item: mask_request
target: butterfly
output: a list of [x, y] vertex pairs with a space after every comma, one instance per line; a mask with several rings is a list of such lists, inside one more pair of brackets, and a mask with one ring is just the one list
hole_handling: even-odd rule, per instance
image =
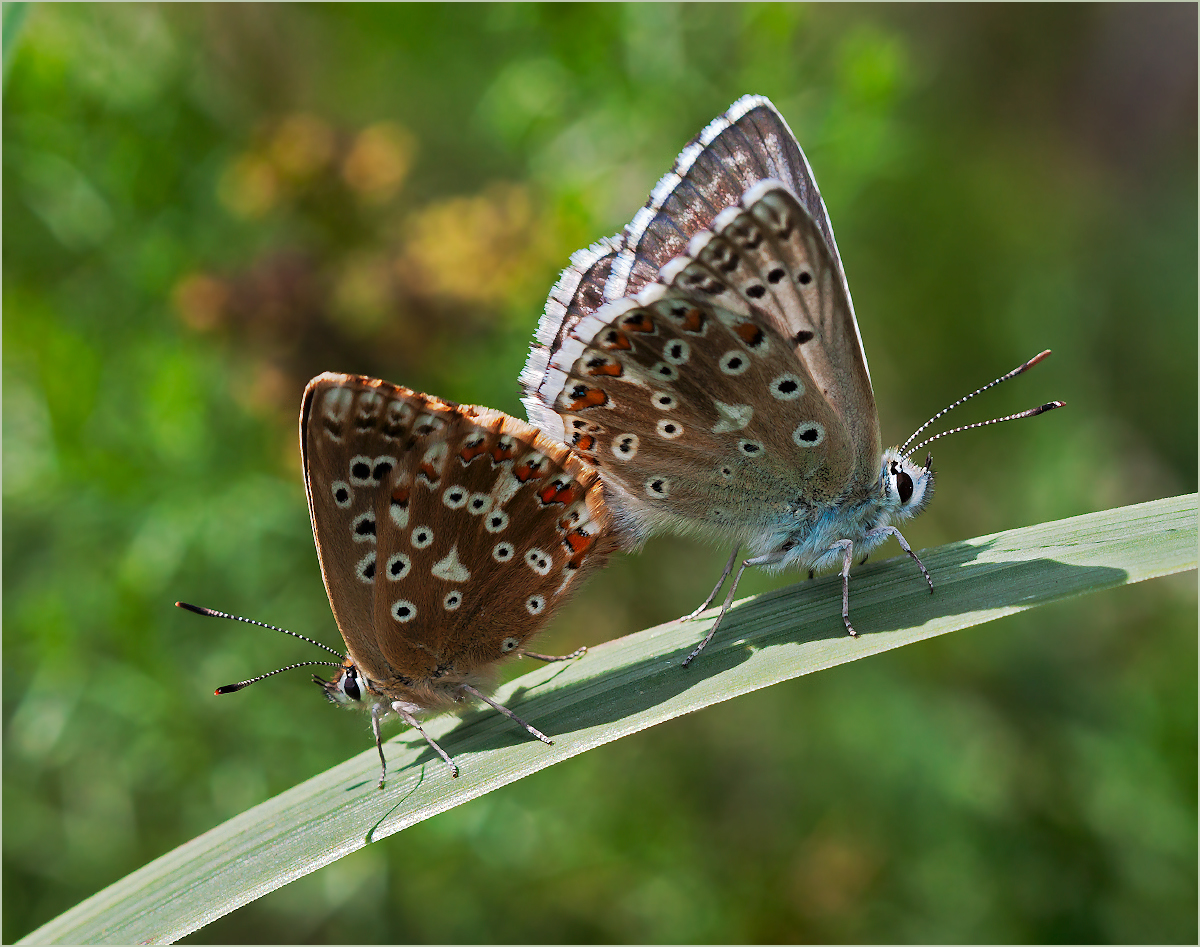
[[[733, 569], [741, 544], [749, 548], [715, 624], [683, 663], [688, 665], [716, 633], [745, 568], [842, 570], [844, 629], [855, 636], [849, 615], [849, 573], [852, 562], [894, 536], [933, 588], [932, 578], [895, 525], [922, 512], [934, 493], [932, 458], [919, 465], [909, 456], [927, 443], [884, 450], [866, 357], [829, 217], [807, 160], [783, 117], [766, 98], [746, 95], [706, 127], [684, 150], [624, 232], [576, 253], [549, 295], [521, 380], [529, 419], [548, 434], [570, 446], [600, 471], [615, 521], [635, 544], [658, 532], [696, 533], [735, 539], [734, 551], [712, 595], [688, 619], [708, 607]], [[1027, 412], [969, 427], [1038, 414], [1063, 405], [1056, 401]], [[1049, 353], [1045, 352], [979, 391], [1023, 372]]]
[[[377, 379], [328, 372], [311, 380], [304, 393], [300, 419], [300, 443], [308, 501], [322, 577], [347, 652], [329, 681], [313, 676], [331, 702], [368, 710], [381, 763], [380, 789], [386, 776], [380, 724], [392, 714], [420, 732], [457, 777], [457, 765], [423, 730], [419, 718], [481, 699], [546, 743], [551, 739], [487, 695], [500, 662], [521, 655], [545, 661], [568, 660], [527, 650], [529, 643], [587, 574], [603, 565], [617, 543], [597, 471], [529, 425], [499, 411], [449, 402]], [[217, 689], [218, 694], [234, 692], [270, 674]], [[213, 610], [183, 605], [202, 614], [232, 617]]]

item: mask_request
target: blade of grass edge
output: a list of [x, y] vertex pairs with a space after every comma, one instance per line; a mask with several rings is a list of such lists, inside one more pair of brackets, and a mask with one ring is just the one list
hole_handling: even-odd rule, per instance
[[689, 670], [678, 666], [712, 618], [662, 625], [598, 646], [576, 663], [542, 667], [507, 684], [497, 696], [555, 737], [552, 748], [526, 739], [498, 714], [477, 712], [435, 720], [427, 729], [458, 762], [463, 776], [455, 781], [419, 738], [409, 731], [388, 742], [389, 776], [385, 792], [376, 790], [377, 759], [373, 748], [257, 806], [164, 855], [32, 932], [18, 943], [153, 943], [174, 941], [235, 909], [370, 843], [569, 757], [654, 725], [768, 685], [1064, 598], [1197, 568], [1197, 496], [1193, 494], [1012, 530], [921, 552], [938, 590], [933, 596], [906, 557], [856, 569], [852, 597], [858, 640], [846, 637], [840, 621], [839, 577], [833, 575], [738, 603], [715, 640]]

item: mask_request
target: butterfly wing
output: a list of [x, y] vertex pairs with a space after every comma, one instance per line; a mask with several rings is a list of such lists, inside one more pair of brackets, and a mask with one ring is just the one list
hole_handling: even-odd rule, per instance
[[829, 252], [834, 277], [844, 300], [839, 344], [859, 361], [870, 394], [870, 378], [849, 292], [829, 217], [809, 165], [788, 125], [769, 100], [760, 96], [745, 96], [707, 126], [680, 154], [672, 170], [658, 182], [648, 201], [622, 233], [576, 253], [551, 292], [522, 379], [529, 419], [545, 430], [554, 430], [551, 399], [539, 396], [550, 360], [569, 338], [579, 321], [605, 304], [636, 293], [658, 279], [658, 269], [684, 253], [692, 238], [710, 228], [722, 211], [739, 205], [749, 190], [766, 179], [781, 182], [810, 217]]
[[302, 405], [301, 440], [310, 510], [323, 575], [333, 611], [352, 658], [369, 679], [390, 694], [430, 707], [459, 684], [485, 678], [489, 669], [534, 636], [588, 571], [602, 564], [615, 545], [596, 472], [530, 426], [490, 409], [456, 405], [375, 379], [326, 373], [310, 382]]
[[718, 213], [712, 228], [692, 236], [686, 252], [660, 269], [660, 281], [578, 320], [549, 359], [536, 395], [567, 440], [598, 465], [641, 532], [698, 524], [751, 538], [863, 488], [877, 479], [881, 443], [867, 368], [849, 334], [855, 325], [836, 262], [817, 224], [782, 182], [761, 181], [737, 205]]

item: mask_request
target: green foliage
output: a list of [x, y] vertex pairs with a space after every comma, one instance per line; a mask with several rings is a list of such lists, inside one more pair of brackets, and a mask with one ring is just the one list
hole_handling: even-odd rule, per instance
[[[4, 63], [4, 940], [13, 940], [177, 845], [369, 747], [362, 721], [328, 709], [300, 674], [217, 700], [211, 688], [304, 657], [278, 637], [202, 622], [171, 607], [176, 598], [216, 605], [337, 641], [312, 547], [294, 438], [301, 386], [321, 369], [368, 372], [449, 398], [520, 412], [515, 380], [544, 295], [571, 251], [623, 226], [684, 143], [742, 92], [771, 95], [803, 142], [831, 210], [871, 365], [886, 440], [898, 441], [934, 411], [1046, 346], [1055, 358], [980, 404], [973, 420], [1061, 397], [1064, 412], [938, 442], [939, 496], [906, 533], [914, 548], [1196, 490], [1196, 10], [1186, 5], [907, 7], [732, 5], [57, 5], [33, 6]], [[1006, 619], [1006, 634], [969, 630], [724, 703], [555, 766], [351, 855], [192, 935], [217, 941], [1011, 941], [1194, 941], [1196, 936], [1196, 583], [1186, 578], [1155, 581]], [[611, 565], [559, 617], [544, 650], [595, 644], [684, 614], [707, 592], [725, 553], [665, 538]], [[746, 595], [796, 581], [749, 574]]]

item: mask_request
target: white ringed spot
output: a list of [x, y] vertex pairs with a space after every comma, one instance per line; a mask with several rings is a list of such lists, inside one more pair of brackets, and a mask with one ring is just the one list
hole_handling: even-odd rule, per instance
[[768, 386], [771, 394], [775, 399], [782, 401], [790, 401], [795, 400], [803, 396], [805, 392], [804, 386], [798, 375], [786, 373], [771, 381]]
[[825, 430], [822, 425], [814, 421], [806, 421], [797, 426], [793, 433], [793, 439], [797, 446], [808, 448], [819, 446], [825, 440]]
[[344, 481], [338, 480], [331, 483], [331, 490], [335, 504], [338, 508], [345, 509], [351, 506], [353, 501], [353, 494], [348, 484]]
[[525, 555], [525, 562], [531, 569], [539, 575], [545, 576], [550, 572], [552, 565], [552, 559], [542, 550], [536, 547], [528, 550]]
[[387, 577], [390, 581], [398, 581], [408, 574], [411, 567], [411, 560], [406, 554], [400, 553], [396, 553], [389, 557], [386, 564], [385, 573]]
[[528, 612], [532, 615], [539, 615], [544, 609], [546, 604], [545, 599], [542, 595], [535, 594], [530, 596], [525, 602], [525, 606]]
[[735, 376], [744, 373], [750, 366], [750, 359], [745, 352], [735, 349], [724, 354], [719, 361], [720, 370], [726, 375]]
[[511, 560], [514, 554], [514, 548], [511, 543], [501, 542], [495, 545], [492, 551], [492, 556], [495, 561], [503, 563]]
[[657, 363], [649, 369], [649, 375], [656, 380], [672, 382], [679, 378], [679, 373], [677, 367], [664, 361]]
[[351, 523], [351, 529], [352, 537], [355, 542], [376, 542], [376, 523], [374, 511], [367, 511], [354, 518]]
[[664, 392], [654, 392], [651, 396], [651, 404], [660, 411], [668, 411], [677, 407], [678, 402], [674, 395]]
[[410, 535], [410, 542], [413, 547], [417, 549], [424, 549], [431, 545], [433, 541], [433, 531], [427, 526], [417, 526], [412, 531]]
[[614, 439], [611, 446], [611, 452], [617, 460], [630, 460], [634, 458], [638, 451], [639, 439], [636, 434], [629, 433], [621, 435]]
[[670, 491], [671, 481], [663, 477], [652, 477], [645, 481], [644, 485], [647, 496], [658, 499], [664, 499], [670, 497]]
[[442, 500], [445, 506], [451, 509], [459, 509], [466, 505], [468, 498], [468, 491], [464, 488], [460, 486], [450, 486], [442, 493]]
[[751, 439], [742, 439], [738, 441], [738, 448], [741, 453], [749, 457], [760, 457], [764, 452], [764, 447], [762, 443]]
[[489, 494], [481, 493], [472, 493], [467, 503], [467, 507], [470, 513], [474, 515], [480, 515], [487, 511], [491, 503], [491, 498]]
[[454, 611], [461, 605], [463, 597], [461, 592], [455, 589], [445, 595], [443, 602], [444, 609], [448, 611]]
[[657, 433], [665, 439], [672, 440], [681, 436], [684, 432], [683, 426], [676, 421], [669, 419], [661, 419], [656, 426]]
[[357, 563], [355, 571], [358, 578], [365, 584], [372, 584], [374, 579], [376, 562], [376, 553], [372, 550]]
[[357, 455], [352, 457], [348, 465], [350, 485], [360, 487], [374, 484], [372, 477], [372, 459], [364, 455]]
[[407, 623], [416, 617], [417, 611], [415, 605], [409, 601], [401, 599], [393, 603], [390, 609], [391, 618], [400, 623]]
[[690, 347], [686, 341], [677, 339], [670, 342], [664, 347], [663, 356], [666, 361], [677, 366], [685, 364], [690, 359]]
[[504, 530], [507, 526], [509, 521], [506, 513], [502, 510], [493, 510], [487, 517], [485, 521], [485, 529], [491, 533], [498, 533]]

